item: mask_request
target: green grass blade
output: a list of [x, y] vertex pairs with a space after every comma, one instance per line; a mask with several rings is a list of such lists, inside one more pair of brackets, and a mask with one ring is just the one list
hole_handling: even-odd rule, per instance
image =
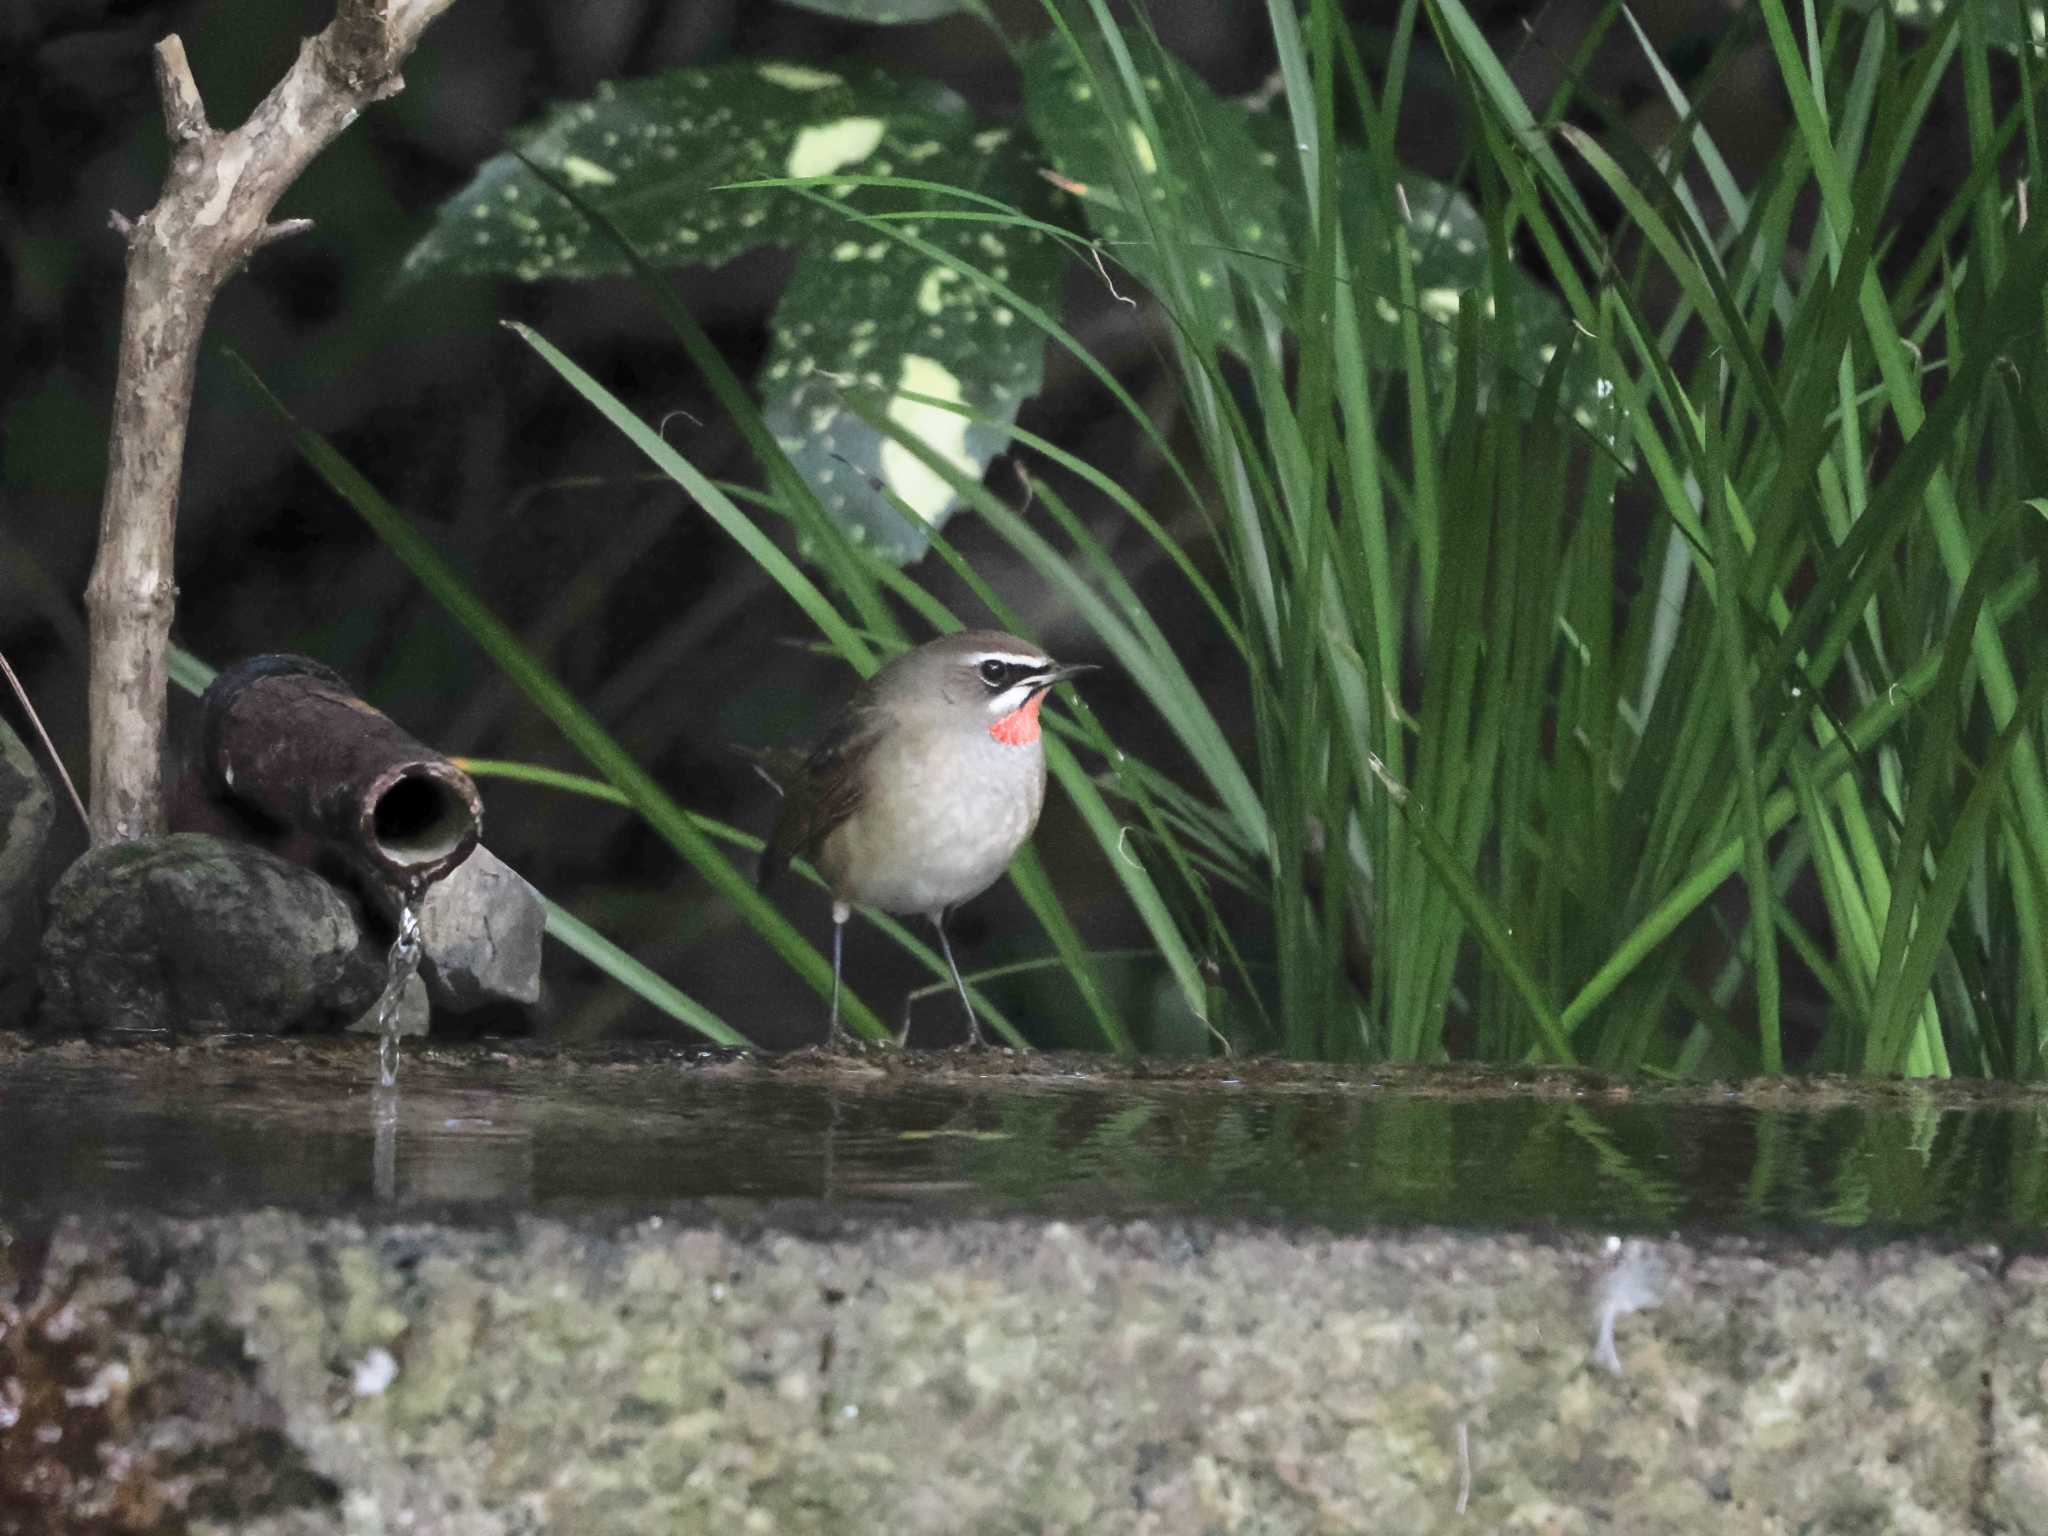
[[720, 1046], [752, 1050], [751, 1042], [628, 953], [550, 899], [539, 896], [546, 914], [546, 932], [663, 1012]]
[[[630, 808], [631, 802], [623, 791], [607, 781], [527, 762], [462, 757], [452, 760], [475, 777], [494, 777], [541, 786]], [[944, 988], [951, 989], [951, 974], [940, 952], [917, 938], [906, 925], [882, 913], [864, 909], [862, 915], [933, 974]], [[702, 813], [685, 813], [709, 838], [756, 856], [762, 850], [763, 839]], [[974, 977], [966, 977], [980, 1016], [1008, 1043], [1020, 1049], [1029, 1048], [1017, 1026], [979, 990]], [[795, 860], [790, 868], [822, 892], [825, 882], [808, 863]]]
[[1783, 1070], [1777, 942], [1777, 896], [1771, 876], [1769, 847], [1764, 823], [1750, 687], [1751, 664], [1745, 645], [1741, 597], [1743, 591], [1741, 553], [1722, 494], [1722, 445], [1716, 420], [1709, 418], [1709, 528], [1714, 538], [1717, 576], [1715, 607], [1732, 734], [1736, 748], [1746, 873], [1751, 905], [1752, 962], [1756, 972], [1763, 1071], [1774, 1074]]
[[[602, 775], [626, 795], [636, 810], [822, 998], [831, 992], [831, 965], [717, 848], [692, 820], [478, 599], [440, 554], [322, 437], [301, 425], [238, 357], [233, 359], [253, 393], [277, 415], [308, 464], [355, 510], [432, 595], [458, 621], [522, 691]], [[873, 1041], [890, 1038], [886, 1027], [856, 995], [842, 997], [842, 1015], [849, 1028]], [[689, 477], [719, 502], [725, 499], [692, 469]]]
[[729, 497], [598, 382], [534, 330], [510, 320], [503, 324], [543, 358], [571, 387], [608, 420], [651, 461], [693, 497], [699, 506], [794, 600], [841, 654], [872, 671], [872, 650], [815, 583]]

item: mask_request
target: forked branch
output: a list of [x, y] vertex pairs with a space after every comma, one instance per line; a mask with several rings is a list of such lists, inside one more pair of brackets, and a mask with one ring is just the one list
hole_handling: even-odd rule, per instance
[[426, 27], [454, 0], [338, 0], [333, 22], [303, 44], [292, 67], [238, 129], [213, 129], [179, 37], [169, 35], [156, 48], [156, 78], [172, 157], [157, 205], [137, 218], [112, 217], [129, 248], [121, 338], [99, 546], [86, 594], [91, 640], [90, 717], [90, 820], [95, 844], [150, 835], [164, 829], [161, 764], [168, 678], [166, 661], [174, 604], [173, 551], [179, 488], [199, 339], [217, 289], [261, 246], [311, 227], [303, 218], [270, 223], [271, 210], [299, 174], [365, 107], [403, 89], [399, 69]]

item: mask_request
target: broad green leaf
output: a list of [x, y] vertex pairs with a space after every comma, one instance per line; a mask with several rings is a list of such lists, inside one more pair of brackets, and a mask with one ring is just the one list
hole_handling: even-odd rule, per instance
[[[1402, 200], [1392, 214], [1405, 222], [1413, 266], [1416, 300], [1424, 325], [1424, 360], [1442, 392], [1451, 388], [1456, 360], [1455, 321], [1461, 302], [1479, 303], [1490, 316], [1496, 307], [1486, 227], [1477, 209], [1462, 191], [1406, 170], [1401, 175]], [[1369, 293], [1360, 295], [1359, 311], [1376, 322], [1370, 339], [1384, 366], [1395, 366], [1400, 354], [1400, 312], [1397, 306], [1389, 231], [1369, 188], [1369, 165], [1363, 153], [1347, 153], [1340, 159], [1347, 242]], [[1569, 348], [1573, 333], [1570, 318], [1556, 295], [1510, 262], [1513, 320], [1506, 361], [1525, 381], [1519, 397], [1525, 412], [1539, 403], [1537, 385], [1559, 352]], [[1592, 347], [1570, 349], [1558, 405], [1583, 428], [1598, 435], [1611, 450], [1619, 447], [1622, 421], [1611, 383], [1599, 378]], [[1481, 403], [1491, 387], [1491, 369], [1480, 367]]]
[[[1118, 87], [1102, 83], [1056, 34], [1021, 51], [1026, 112], [1053, 169], [1085, 190], [1079, 194], [1107, 257], [1157, 290], [1172, 268], [1185, 269], [1197, 291], [1183, 296], [1189, 307], [1213, 295], [1213, 322], [1226, 337], [1238, 327], [1228, 298], [1232, 274], [1278, 305], [1297, 259], [1283, 233], [1283, 174], [1275, 155], [1260, 148], [1245, 108], [1218, 97], [1190, 70], [1172, 59], [1158, 72], [1139, 76], [1162, 142], [1157, 143], [1133, 113], [1109, 113], [1097, 92]], [[1177, 243], [1170, 263], [1158, 244], [1162, 234]], [[1162, 60], [1145, 55], [1145, 69], [1159, 69]]]
[[[922, 175], [925, 164], [973, 127], [963, 102], [942, 87], [869, 69], [840, 72], [772, 61], [736, 60], [602, 85], [590, 101], [554, 106], [541, 124], [514, 133], [519, 149], [585, 195], [650, 262], [721, 264], [765, 243], [804, 248], [837, 236], [839, 221], [830, 210], [774, 190], [713, 192], [723, 184], [781, 177]], [[623, 255], [508, 153], [486, 160], [473, 181], [442, 206], [431, 230], [405, 259], [408, 275], [442, 272], [536, 280], [627, 274]], [[903, 202], [861, 194], [860, 205], [874, 210]]]
[[[1040, 387], [1045, 336], [984, 280], [1004, 284], [1043, 308], [1056, 305], [1061, 285], [1062, 255], [1050, 236], [1001, 222], [978, 205], [934, 196], [937, 210], [971, 217], [903, 220], [900, 227], [958, 263], [958, 268], [853, 220], [842, 220], [833, 237], [805, 247], [772, 322], [770, 349], [761, 374], [764, 419], [835, 521], [890, 560], [907, 563], [926, 553], [929, 530], [942, 526], [960, 501], [948, 481], [844, 407], [842, 389], [856, 385], [890, 394], [886, 413], [975, 480], [1007, 445], [1018, 406]], [[1008, 130], [996, 129], [944, 147], [918, 173], [1017, 206], [1049, 199], [1013, 149]], [[907, 397], [922, 395], [955, 401], [977, 413], [975, 420]], [[924, 520], [907, 518], [875, 487], [884, 485]]]
[[[783, 62], [735, 61], [601, 86], [592, 101], [559, 106], [519, 138], [520, 151], [575, 189], [653, 263], [719, 265], [765, 243], [796, 248], [799, 262], [772, 321], [772, 343], [759, 381], [765, 419], [831, 514], [889, 558], [905, 562], [924, 553], [927, 532], [872, 491], [883, 482], [935, 528], [959, 502], [944, 481], [840, 408], [838, 391], [848, 382], [960, 399], [990, 421], [975, 424], [905, 401], [894, 414], [952, 462], [978, 477], [1009, 440], [1004, 425], [1041, 382], [1043, 336], [974, 276], [944, 265], [848, 214], [903, 219], [903, 229], [1042, 306], [1056, 301], [1061, 276], [1057, 248], [1046, 235], [1010, 224], [984, 200], [1040, 212], [1049, 198], [1005, 128], [978, 129], [960, 99], [941, 87], [868, 69], [837, 72]], [[443, 272], [530, 281], [623, 274], [628, 267], [618, 248], [508, 153], [493, 158], [444, 208], [405, 264], [408, 275]], [[774, 183], [840, 177], [802, 191]], [[950, 196], [945, 187], [967, 188], [985, 201]]]
[[[1120, 145], [1097, 98], [1098, 83], [1058, 37], [1027, 48], [1022, 57], [1028, 114], [1059, 174], [1083, 187], [1080, 196], [1106, 254], [1153, 287], [1163, 279], [1153, 226], [1173, 230], [1197, 289], [1223, 300], [1227, 273], [1278, 305], [1291, 275], [1309, 263], [1307, 216], [1292, 128], [1284, 112], [1219, 97], [1178, 63], [1142, 79], [1165, 142], [1157, 147], [1132, 120]], [[1392, 219], [1405, 219], [1425, 337], [1424, 360], [1447, 394], [1456, 356], [1454, 321], [1462, 297], [1494, 307], [1487, 229], [1467, 195], [1422, 175], [1403, 172], [1400, 201], [1390, 210], [1374, 189], [1370, 158], [1354, 145], [1339, 146], [1340, 199], [1360, 314], [1370, 318], [1369, 340], [1383, 366], [1398, 367], [1401, 354], [1399, 291], [1392, 246]], [[1524, 379], [1523, 407], [1534, 407], [1537, 383], [1572, 333], [1569, 317], [1556, 295], [1510, 264], [1515, 275], [1510, 363]], [[1561, 401], [1577, 423], [1615, 449], [1622, 420], [1587, 348], [1571, 353]], [[1132, 211], [1128, 192], [1136, 182], [1155, 203], [1151, 220]], [[1231, 339], [1237, 323], [1226, 302], [1214, 317], [1223, 337]], [[1199, 164], [1199, 183], [1183, 168]], [[1483, 394], [1492, 370], [1481, 369]]]

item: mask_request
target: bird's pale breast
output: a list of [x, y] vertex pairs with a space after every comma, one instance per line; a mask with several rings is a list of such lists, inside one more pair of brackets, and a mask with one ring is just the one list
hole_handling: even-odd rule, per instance
[[876, 748], [867, 763], [861, 807], [829, 836], [820, 852], [820, 868], [841, 898], [895, 913], [935, 913], [972, 898], [994, 882], [1035, 827], [1043, 803], [1045, 772], [1042, 744], [1005, 745], [979, 731], [902, 731]]

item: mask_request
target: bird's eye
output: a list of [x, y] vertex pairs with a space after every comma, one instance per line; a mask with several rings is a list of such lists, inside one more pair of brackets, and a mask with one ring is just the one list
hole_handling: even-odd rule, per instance
[[999, 688], [1005, 685], [1009, 679], [1012, 669], [1011, 664], [998, 659], [990, 658], [980, 663], [979, 672], [982, 679], [990, 688]]

